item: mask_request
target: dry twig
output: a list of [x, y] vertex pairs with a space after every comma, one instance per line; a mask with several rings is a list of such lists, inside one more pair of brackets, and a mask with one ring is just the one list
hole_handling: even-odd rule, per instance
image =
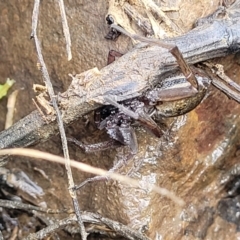
[[33, 205], [29, 204], [25, 204], [21, 202], [16, 201], [4, 200], [0, 199], [0, 207], [8, 208], [13, 209], [19, 209], [27, 211], [36, 211], [50, 214], [54, 214], [67, 213], [69, 214], [74, 212], [71, 210], [65, 210], [67, 209], [61, 210], [47, 209], [45, 208], [37, 207]]
[[[81, 233], [82, 239], [85, 240], [87, 239], [87, 233], [86, 233], [84, 225], [81, 218], [80, 209], [76, 193], [73, 189], [75, 185], [73, 180], [72, 173], [70, 165], [70, 161], [68, 149], [66, 136], [61, 115], [55, 96], [52, 84], [43, 58], [39, 41], [36, 33], [37, 29], [38, 20], [39, 6], [39, 2], [38, 0], [35, 2], [33, 14], [32, 20], [33, 18], [32, 29], [32, 33], [31, 37], [34, 38], [37, 54], [39, 62], [41, 67], [42, 75], [50, 97], [54, 110], [55, 110], [61, 138], [63, 150], [65, 161], [65, 165], [67, 173], [68, 179], [69, 189], [69, 193], [72, 199], [74, 207]], [[62, 1], [60, 1], [61, 14], [63, 18], [65, 15], [64, 7]], [[66, 23], [66, 18], [65, 20], [64, 18], [63, 23]], [[67, 26], [64, 24], [65, 28]], [[38, 16], [34, 16], [35, 14]]]
[[69, 62], [72, 58], [71, 47], [71, 41], [69, 29], [67, 20], [65, 10], [64, 4], [63, 0], [58, 0], [59, 4], [60, 11], [61, 15], [63, 30], [66, 41], [66, 50], [67, 52], [68, 60]]

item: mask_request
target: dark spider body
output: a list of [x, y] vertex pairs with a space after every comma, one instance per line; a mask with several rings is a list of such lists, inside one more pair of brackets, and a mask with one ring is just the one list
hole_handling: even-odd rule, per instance
[[[122, 112], [117, 108], [111, 105], [107, 106], [105, 106], [95, 112], [95, 121], [97, 125], [100, 130], [105, 129], [107, 130], [107, 132], [111, 138], [125, 145], [128, 145], [133, 153], [137, 153], [137, 144], [135, 134], [133, 129], [132, 126], [131, 126], [134, 120], [129, 116]], [[128, 108], [129, 110], [134, 111], [135, 108], [134, 103], [136, 104], [141, 103], [134, 99], [131, 104], [129, 101], [122, 103], [124, 107]]]

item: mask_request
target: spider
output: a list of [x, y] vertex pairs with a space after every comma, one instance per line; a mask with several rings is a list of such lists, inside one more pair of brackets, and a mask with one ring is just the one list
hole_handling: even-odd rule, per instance
[[[159, 45], [168, 49], [175, 57], [183, 73], [178, 73], [170, 77], [164, 79], [155, 87], [145, 92], [142, 96], [121, 102], [117, 102], [109, 96], [105, 96], [105, 100], [111, 105], [104, 106], [95, 112], [95, 121], [99, 129], [101, 130], [105, 128], [110, 137], [121, 144], [129, 146], [132, 154], [136, 154], [138, 150], [138, 146], [136, 136], [132, 125], [136, 120], [149, 129], [156, 136], [160, 138], [163, 134], [163, 132], [154, 120], [152, 119], [156, 114], [161, 117], [172, 117], [184, 114], [195, 108], [201, 101], [205, 95], [210, 81], [201, 70], [197, 69], [192, 70], [185, 61], [181, 53], [175, 45], [165, 43], [158, 40], [146, 38], [131, 34], [126, 31], [119, 25], [115, 25], [113, 17], [109, 15], [106, 18], [107, 24], [111, 26], [111, 29], [105, 38], [111, 40], [115, 40], [123, 33], [135, 39]], [[75, 139], [69, 138], [68, 140], [76, 144], [87, 151], [94, 151], [103, 149], [116, 144], [113, 140], [100, 144], [95, 144], [86, 146]], [[114, 61], [116, 57], [120, 57], [123, 55], [115, 51], [111, 50], [108, 57], [108, 64]]]
[[85, 145], [73, 138], [68, 138], [69, 141], [73, 142], [88, 152], [102, 150], [112, 146], [119, 145], [116, 141], [124, 145], [129, 146], [132, 154], [136, 154], [138, 150], [137, 140], [133, 126], [132, 126], [134, 122], [138, 122], [150, 130], [155, 136], [160, 138], [163, 134], [163, 132], [156, 122], [151, 118], [156, 116], [164, 118], [169, 117], [173, 117], [185, 114], [193, 109], [201, 102], [205, 95], [210, 82], [208, 78], [204, 76], [200, 71], [196, 76], [198, 88], [196, 89], [188, 82], [183, 74], [178, 74], [166, 79], [153, 89], [146, 92], [140, 97], [135, 98], [123, 101], [118, 103], [110, 97], [104, 97], [111, 105], [107, 105], [95, 111], [94, 118], [97, 126], [100, 130], [105, 129], [109, 135], [114, 141], [110, 140], [101, 144], [97, 144]]

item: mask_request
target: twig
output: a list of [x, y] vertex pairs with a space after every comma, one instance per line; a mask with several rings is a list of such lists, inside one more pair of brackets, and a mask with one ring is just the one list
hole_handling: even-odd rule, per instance
[[41, 65], [41, 69], [44, 80], [53, 106], [56, 112], [57, 120], [62, 143], [63, 150], [65, 161], [65, 167], [67, 172], [69, 188], [69, 192], [73, 202], [73, 204], [78, 221], [81, 231], [81, 235], [83, 239], [84, 240], [87, 238], [87, 234], [80, 215], [80, 210], [78, 202], [76, 193], [73, 189], [75, 185], [73, 180], [72, 173], [70, 165], [70, 161], [68, 149], [66, 136], [60, 111], [57, 104], [53, 88], [50, 79], [41, 51], [40, 45], [36, 34], [34, 37], [38, 58], [38, 59]]
[[[92, 223], [97, 225], [102, 224], [106, 225], [108, 227], [113, 230], [120, 235], [129, 239], [138, 239], [147, 240], [148, 238], [144, 236], [140, 233], [131, 229], [124, 225], [120, 223], [107, 218], [103, 217], [100, 215], [89, 212], [81, 212], [81, 217], [82, 215], [83, 222]], [[55, 211], [50, 209], [45, 209], [28, 204], [25, 204], [20, 202], [5, 200], [0, 200], [0, 207], [2, 207], [12, 209], [19, 209], [32, 212], [34, 213], [35, 211], [50, 214], [57, 214], [67, 212], [65, 211], [58, 211], [60, 210]], [[77, 221], [77, 219], [74, 215], [65, 219], [58, 221], [57, 223], [52, 224], [46, 228], [45, 228], [38, 232], [33, 234], [31, 234], [26, 238], [24, 239], [41, 239], [52, 233], [58, 229]], [[0, 240], [3, 239], [0, 233]], [[55, 223], [58, 220], [54, 219]], [[72, 213], [70, 212], [68, 211], [68, 213]]]
[[76, 222], [76, 217], [74, 216], [61, 220], [57, 221], [56, 223], [52, 224], [49, 226], [35, 233], [32, 233], [30, 234], [25, 238], [22, 240], [39, 240], [44, 238], [58, 230], [63, 228], [63, 227], [73, 223]]
[[[205, 62], [204, 64], [203, 62], [204, 69], [211, 78], [212, 82], [212, 84], [224, 93], [229, 97], [230, 97], [239, 103], [240, 103], [240, 86], [236, 83], [234, 82], [224, 73], [223, 68], [217, 68], [222, 65], [216, 64], [218, 65], [216, 65], [209, 63]], [[216, 72], [214, 68], [215, 68], [217, 69]], [[229, 88], [232, 87], [233, 89]]]
[[235, 100], [239, 103], [240, 103], [240, 93], [235, 93], [237, 92], [233, 90], [228, 87], [223, 83], [222, 84], [221, 79], [216, 76], [213, 75], [212, 78], [212, 84], [223, 92], [229, 97], [230, 97]]
[[120, 223], [107, 218], [100, 216], [102, 215], [96, 214], [91, 213], [92, 221], [94, 220], [97, 221], [99, 220], [99, 222], [107, 225], [107, 226], [115, 231], [121, 235], [130, 239], [137, 240], [135, 239], [144, 240], [148, 240], [148, 238], [144, 236], [144, 235], [139, 232], [133, 230]]
[[0, 199], [0, 207], [8, 208], [13, 209], [19, 209], [27, 211], [32, 211], [32, 210], [45, 213], [52, 214], [69, 213], [69, 214], [74, 212], [71, 210], [56, 210], [43, 208], [34, 206], [34, 205], [29, 204], [25, 204], [21, 202], [15, 201], [6, 200]]
[[68, 23], [67, 21], [65, 9], [63, 0], [58, 0], [60, 9], [61, 16], [63, 29], [64, 34], [66, 41], [66, 47], [68, 59], [69, 62], [72, 58], [71, 47], [71, 40], [69, 30]]
[[40, 0], [35, 0], [34, 3], [34, 5], [32, 17], [32, 29], [31, 36], [29, 37], [33, 38], [36, 34], [37, 26], [38, 22], [39, 10]]
[[[103, 224], [120, 235], [131, 240], [137, 240], [135, 239], [142, 240], [149, 240], [149, 238], [148, 238], [139, 232], [135, 231], [124, 225], [120, 223], [107, 218], [101, 216], [101, 215], [88, 212], [82, 212], [82, 217], [84, 222], [88, 223], [97, 224], [95, 225]], [[30, 235], [23, 240], [29, 240], [42, 239], [52, 233], [59, 229], [63, 228], [63, 227], [76, 222], [76, 216], [71, 216], [69, 217], [61, 220], [33, 234], [28, 234]]]
[[231, 79], [225, 74], [223, 66], [220, 64], [215, 64], [216, 70], [217, 71], [215, 71], [218, 76], [222, 79], [230, 86], [237, 90], [239, 93], [240, 91], [240, 86], [235, 82]]
[[[65, 167], [67, 172], [69, 188], [69, 193], [72, 199], [74, 207], [81, 233], [82, 239], [85, 240], [87, 239], [87, 234], [85, 230], [85, 228], [80, 215], [80, 210], [76, 193], [73, 189], [74, 185], [75, 185], [73, 180], [72, 173], [70, 165], [70, 161], [68, 149], [66, 136], [60, 111], [57, 104], [52, 84], [43, 58], [39, 41], [36, 32], [38, 20], [39, 6], [38, 0], [34, 5], [34, 9], [33, 16], [36, 12], [38, 17], [34, 16], [31, 18], [34, 19], [34, 23], [32, 25], [33, 29], [32, 30], [32, 36], [34, 39], [38, 58], [41, 68], [42, 75], [46, 86], [54, 109], [56, 113], [57, 120], [60, 134], [62, 143], [63, 150], [65, 161]], [[35, 8], [36, 5], [36, 10]]]

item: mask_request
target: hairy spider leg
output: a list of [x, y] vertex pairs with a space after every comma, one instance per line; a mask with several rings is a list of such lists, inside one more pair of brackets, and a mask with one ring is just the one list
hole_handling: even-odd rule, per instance
[[92, 144], [85, 144], [81, 142], [74, 138], [67, 138], [68, 141], [73, 143], [82, 149], [86, 152], [89, 153], [99, 151], [105, 150], [107, 149], [116, 147], [121, 146], [121, 144], [115, 140], [113, 139], [108, 140], [110, 141], [105, 141], [100, 143]]

